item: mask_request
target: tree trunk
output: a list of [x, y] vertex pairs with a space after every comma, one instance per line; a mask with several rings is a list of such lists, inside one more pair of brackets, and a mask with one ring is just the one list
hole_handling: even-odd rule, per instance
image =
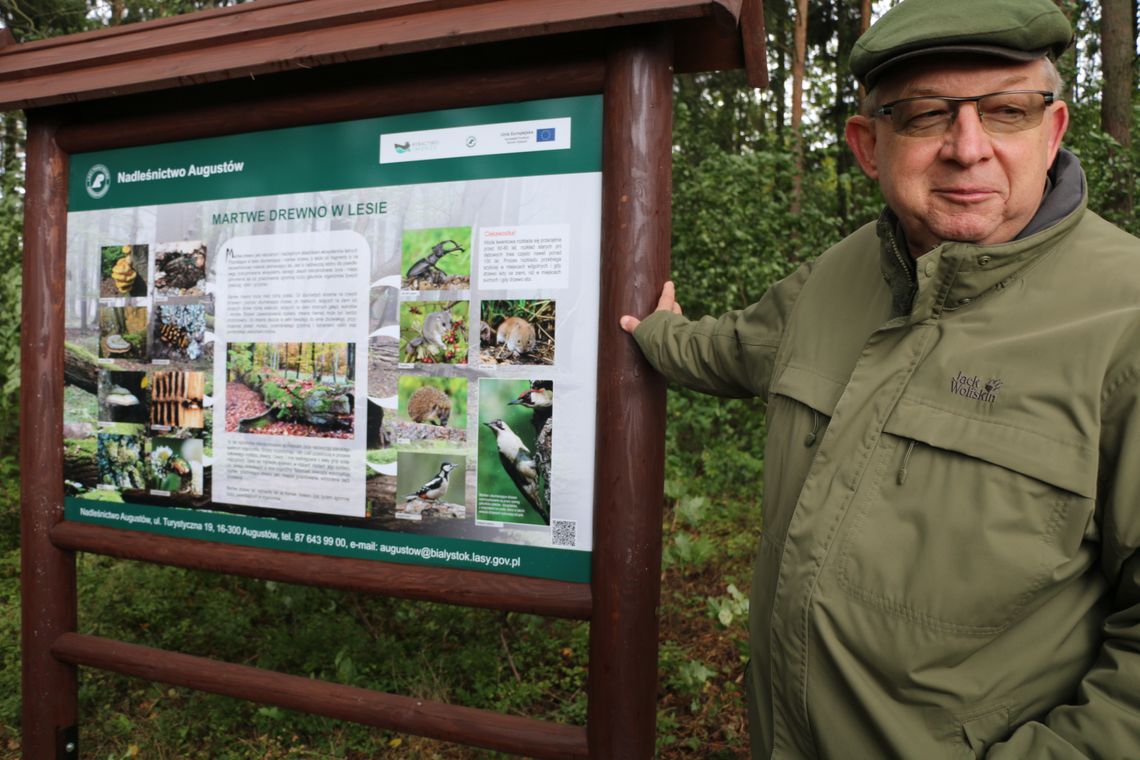
[[[863, 34], [869, 29], [871, 21], [872, 5], [871, 0], [860, 0], [859, 35]], [[864, 87], [860, 84], [858, 88], [858, 101], [860, 108], [864, 101], [866, 94]], [[840, 140], [840, 146], [844, 142]]]
[[791, 209], [792, 215], [798, 215], [802, 208], [802, 183], [804, 167], [803, 137], [802, 132], [803, 108], [803, 82], [806, 65], [807, 41], [807, 22], [808, 4], [807, 0], [796, 0], [796, 11], [794, 23], [793, 77], [793, 88], [791, 125], [793, 142], [794, 168]]
[[1101, 122], [1103, 130], [1114, 139], [1120, 148], [1110, 149], [1110, 160], [1113, 168], [1114, 184], [1110, 197], [1106, 199], [1111, 208], [1125, 215], [1131, 214], [1133, 200], [1131, 190], [1131, 169], [1128, 160], [1131, 145], [1132, 101], [1135, 56], [1134, 39], [1131, 35], [1133, 16], [1132, 0], [1102, 0], [1101, 35], [1102, 59], [1104, 81], [1101, 102]]

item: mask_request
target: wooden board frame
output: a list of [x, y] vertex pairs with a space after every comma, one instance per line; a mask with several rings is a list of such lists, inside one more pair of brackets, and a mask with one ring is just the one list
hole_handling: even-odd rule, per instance
[[[654, 749], [663, 462], [664, 386], [617, 324], [620, 314], [650, 312], [669, 270], [673, 46], [670, 27], [660, 24], [590, 34], [588, 46], [578, 37], [507, 44], [472, 50], [434, 66], [407, 64], [419, 74], [394, 85], [401, 64], [346, 64], [330, 76], [289, 72], [273, 82], [212, 84], [143, 95], [150, 117], [117, 122], [124, 98], [28, 111], [21, 387], [23, 744], [25, 758], [77, 757], [77, 666], [89, 666], [421, 735], [535, 757], [650, 758]], [[592, 581], [587, 585], [488, 573], [319, 556], [193, 541], [63, 521], [62, 429], [68, 157], [70, 153], [405, 112], [601, 92], [604, 96], [601, 297]], [[78, 634], [75, 556], [77, 551], [326, 587], [590, 620], [587, 726], [570, 726], [395, 696]]]

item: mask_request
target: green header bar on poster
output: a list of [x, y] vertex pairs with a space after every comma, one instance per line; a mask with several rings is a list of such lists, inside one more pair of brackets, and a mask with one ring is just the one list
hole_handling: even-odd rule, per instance
[[70, 162], [69, 212], [321, 191], [495, 178], [601, 171], [602, 97], [596, 95], [430, 112], [282, 129], [72, 155]]
[[590, 581], [590, 552], [503, 544], [433, 536], [420, 536], [351, 527], [253, 517], [228, 513], [102, 501], [67, 497], [65, 501], [65, 519], [109, 527], [135, 530], [168, 536], [314, 554], [447, 567], [469, 570], [487, 570], [525, 576], [586, 583]]

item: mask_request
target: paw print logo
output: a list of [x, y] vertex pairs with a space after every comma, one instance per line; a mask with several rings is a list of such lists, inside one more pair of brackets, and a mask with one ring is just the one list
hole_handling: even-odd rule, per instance
[[988, 380], [983, 388], [987, 394], [992, 394], [1002, 387], [1003, 383], [1000, 379], [993, 378]]

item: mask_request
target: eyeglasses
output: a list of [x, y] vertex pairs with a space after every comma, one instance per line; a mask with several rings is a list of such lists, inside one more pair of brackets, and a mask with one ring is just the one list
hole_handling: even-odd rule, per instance
[[1051, 91], [1015, 90], [969, 97], [920, 96], [902, 99], [885, 104], [871, 113], [873, 117], [890, 116], [894, 132], [902, 135], [920, 137], [939, 136], [945, 133], [957, 119], [959, 108], [966, 103], [975, 104], [980, 122], [989, 134], [1011, 133], [1030, 129], [1040, 124], [1046, 107], [1054, 102], [1055, 96]]

